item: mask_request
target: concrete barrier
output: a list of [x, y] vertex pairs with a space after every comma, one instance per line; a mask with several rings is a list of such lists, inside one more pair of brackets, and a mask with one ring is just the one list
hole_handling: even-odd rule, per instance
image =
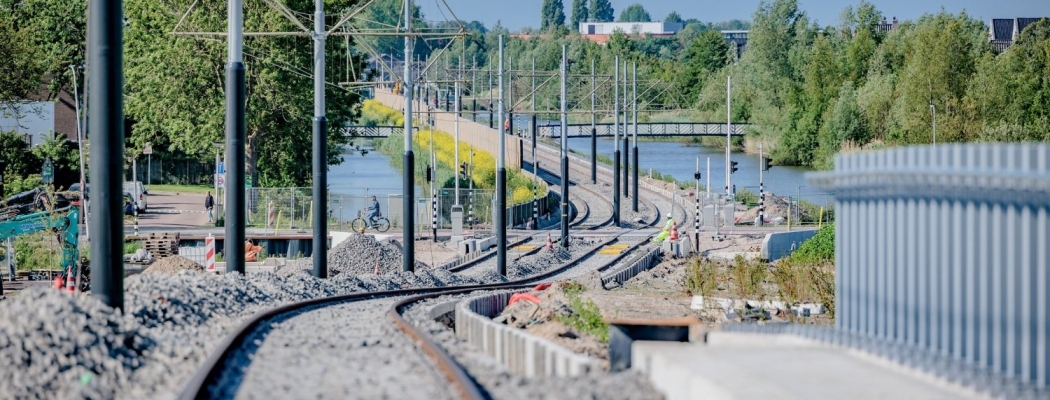
[[515, 293], [524, 292], [529, 290], [518, 291], [497, 293], [470, 298], [458, 303], [455, 310], [455, 331], [457, 336], [466, 340], [491, 357], [510, 371], [527, 377], [548, 376], [556, 376], [561, 377], [576, 376], [601, 369], [601, 360], [578, 354], [552, 342], [527, 333], [525, 331], [492, 321], [491, 317], [502, 312], [511, 296]]
[[645, 254], [637, 258], [626, 267], [618, 270], [608, 272], [602, 275], [602, 279], [603, 285], [615, 282], [619, 285], [623, 285], [623, 283], [632, 278], [641, 272], [648, 269], [659, 262], [661, 251], [661, 247], [656, 247]]
[[805, 230], [768, 233], [762, 243], [761, 258], [765, 260], [774, 261], [787, 256], [796, 250], [805, 241], [811, 238], [816, 234], [817, 230]]

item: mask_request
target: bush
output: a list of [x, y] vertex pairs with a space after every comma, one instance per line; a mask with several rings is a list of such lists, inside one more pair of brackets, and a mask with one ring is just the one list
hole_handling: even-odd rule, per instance
[[576, 295], [569, 295], [570, 307], [574, 312], [568, 316], [556, 316], [557, 320], [582, 332], [593, 336], [604, 342], [608, 342], [609, 337], [609, 328], [607, 323], [605, 323], [596, 304], [591, 300], [582, 300]]
[[707, 259], [695, 258], [686, 273], [685, 280], [685, 286], [690, 295], [699, 295], [708, 296], [716, 290], [719, 282], [725, 279], [718, 263]]
[[761, 300], [765, 294], [762, 290], [762, 284], [768, 275], [767, 263], [759, 261], [748, 261], [738, 254], [735, 259], [731, 272], [733, 280], [738, 290], [739, 294], [742, 298], [757, 298]]
[[835, 245], [834, 241], [835, 235], [835, 228], [833, 224], [829, 224], [820, 229], [812, 238], [803, 242], [795, 252], [791, 254], [790, 259], [794, 262], [813, 264], [827, 262], [834, 262], [835, 254]]

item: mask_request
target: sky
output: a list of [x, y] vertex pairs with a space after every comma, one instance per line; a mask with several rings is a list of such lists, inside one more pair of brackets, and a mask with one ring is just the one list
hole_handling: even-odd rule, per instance
[[[901, 20], [914, 20], [924, 14], [938, 12], [942, 7], [949, 12], [956, 13], [964, 10], [972, 16], [986, 21], [993, 18], [1038, 17], [1050, 17], [1050, 0], [869, 0], [889, 19], [895, 16]], [[465, 22], [476, 20], [490, 27], [498, 21], [513, 32], [527, 26], [537, 28], [540, 23], [540, 11], [543, 0], [415, 0], [428, 20], [446, 20], [452, 17], [442, 17], [442, 12], [448, 14], [445, 2], [459, 19]], [[761, 0], [611, 0], [617, 17], [622, 9], [631, 4], [641, 3], [654, 20], [661, 20], [673, 10], [678, 12], [684, 19], [695, 18], [705, 22], [717, 22], [735, 19], [748, 20], [757, 8]], [[799, 7], [814, 21], [824, 26], [837, 24], [840, 13], [848, 5], [856, 5], [857, 1], [811, 0], [799, 0]], [[566, 7], [566, 18], [570, 17], [572, 0], [562, 0]]]

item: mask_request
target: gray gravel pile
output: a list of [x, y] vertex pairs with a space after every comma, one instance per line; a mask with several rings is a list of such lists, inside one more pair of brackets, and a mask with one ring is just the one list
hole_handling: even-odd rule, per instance
[[[453, 357], [455, 361], [466, 368], [468, 373], [495, 399], [567, 399], [652, 400], [663, 399], [663, 395], [656, 391], [644, 376], [631, 371], [612, 373], [597, 371], [585, 375], [569, 378], [547, 377], [537, 377], [529, 378], [512, 373], [490, 357], [480, 352], [473, 346], [457, 338], [452, 330], [446, 326], [428, 318], [427, 313], [431, 307], [462, 296], [447, 296], [425, 301], [412, 306], [405, 314], [407, 320], [426, 334]], [[473, 292], [470, 296], [478, 295], [482, 292]]]
[[[373, 274], [378, 263], [380, 273], [384, 274], [401, 270], [403, 266], [403, 253], [401, 248], [391, 243], [380, 243], [372, 235], [352, 234], [348, 239], [329, 250], [327, 257], [329, 276], [333, 276], [345, 273], [353, 275]], [[313, 260], [311, 256], [290, 263], [277, 273], [283, 276], [288, 276], [300, 273], [308, 273], [312, 270]], [[423, 269], [427, 266], [417, 260], [416, 269]]]
[[116, 387], [127, 386], [134, 370], [144, 364], [143, 355], [155, 346], [151, 339], [139, 333], [140, 327], [132, 320], [107, 307], [95, 299], [85, 296], [71, 296], [65, 293], [40, 287], [32, 287], [0, 304], [0, 371], [0, 398], [113, 398]]
[[205, 272], [204, 267], [194, 261], [178, 255], [173, 255], [161, 258], [152, 263], [149, 267], [142, 271], [142, 274], [156, 274], [160, 273], [173, 274], [185, 270], [189, 270], [197, 272]]
[[568, 250], [556, 245], [553, 250], [542, 249], [537, 253], [512, 262], [508, 258], [507, 277], [500, 276], [496, 271], [497, 263], [494, 257], [471, 268], [461, 273], [461, 275], [474, 278], [487, 283], [500, 283], [523, 278], [543, 273], [558, 267], [562, 265], [571, 259], [592, 250], [598, 242], [591, 239], [574, 238]]

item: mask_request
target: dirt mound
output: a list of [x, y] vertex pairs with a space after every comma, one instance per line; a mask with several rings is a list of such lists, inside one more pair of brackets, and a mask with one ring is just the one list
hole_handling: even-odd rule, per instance
[[188, 270], [198, 272], [203, 272], [205, 271], [204, 267], [197, 263], [184, 257], [176, 255], [160, 258], [142, 272], [144, 274], [173, 274], [184, 270]]
[[506, 307], [497, 319], [509, 326], [524, 330], [529, 333], [554, 342], [574, 352], [602, 359], [608, 359], [608, 345], [591, 335], [582, 332], [562, 322], [563, 319], [570, 317], [576, 312], [571, 305], [572, 301], [569, 295], [565, 293], [564, 288], [568, 287], [569, 282], [559, 282], [542, 291], [536, 291], [530, 292], [541, 300], [539, 304], [523, 300]]
[[[779, 218], [784, 221], [788, 220], [789, 212], [792, 220], [796, 220], [798, 215], [807, 216], [806, 210], [796, 205], [791, 204], [790, 198], [776, 196], [771, 193], [767, 192], [765, 198], [765, 212], [767, 224]], [[737, 220], [737, 224], [753, 224], [755, 219], [759, 214], [759, 207], [754, 207], [742, 213]]]

